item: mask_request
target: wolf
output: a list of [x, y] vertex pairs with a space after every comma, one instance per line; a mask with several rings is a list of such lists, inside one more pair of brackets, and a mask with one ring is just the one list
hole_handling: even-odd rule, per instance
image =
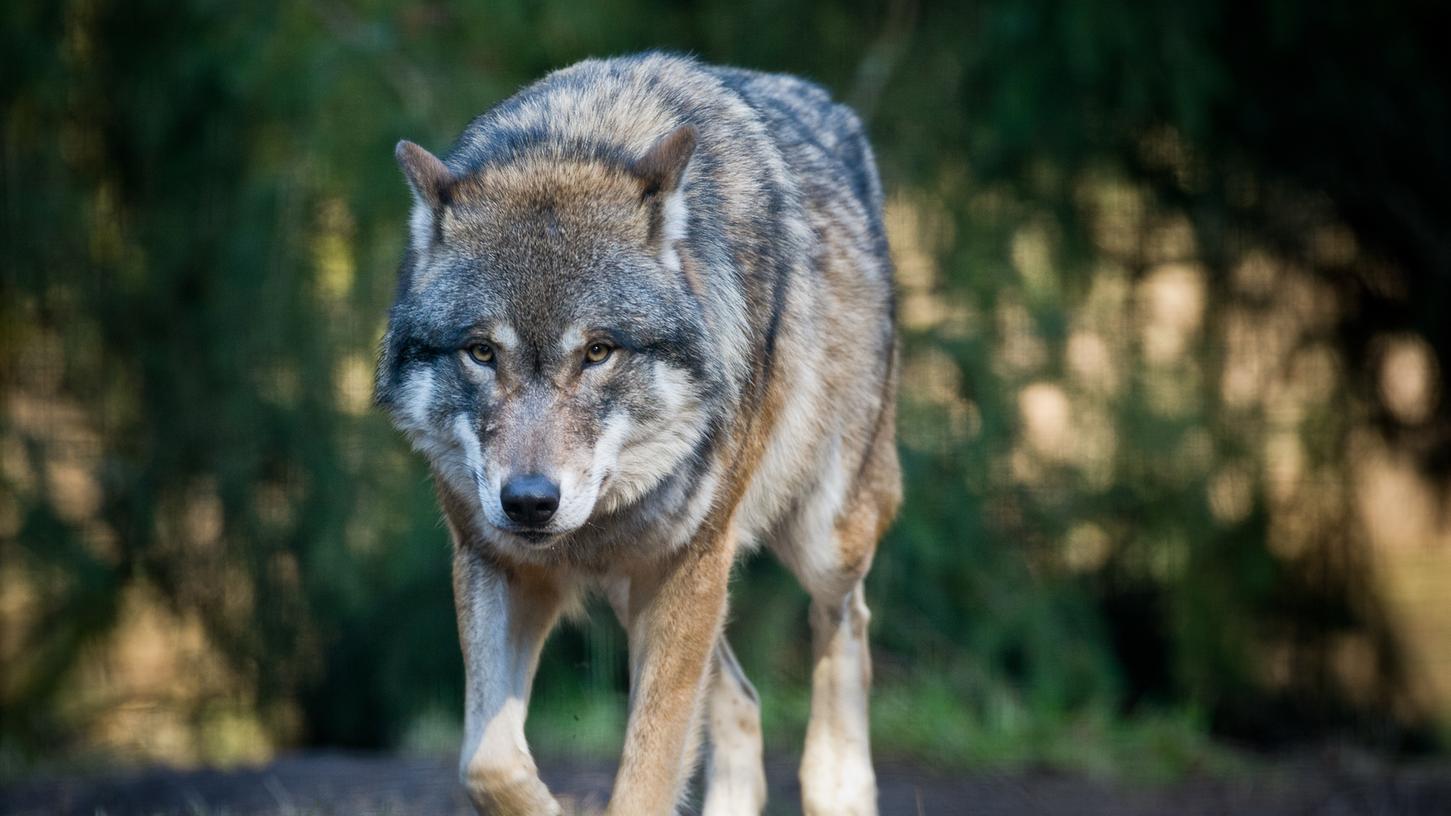
[[897, 334], [881, 184], [861, 121], [819, 87], [797, 78], [712, 66], [676, 54], [648, 54], [583, 62], [550, 74], [470, 122], [444, 159], [406, 140], [395, 151], [413, 197], [406, 249], [381, 351], [375, 394], [396, 425], [428, 460], [453, 544], [453, 590], [467, 679], [460, 778], [481, 813], [559, 814], [524, 738], [526, 707], [542, 644], [562, 612], [591, 590], [605, 596], [628, 635], [630, 704], [623, 751], [607, 813], [623, 816], [673, 813], [696, 763], [702, 729], [706, 742], [704, 814], [760, 813], [766, 798], [758, 699], [724, 636], [728, 579], [736, 559], [764, 545], [798, 578], [810, 597], [813, 696], [800, 776], [804, 809], [808, 814], [871, 814], [877, 809], [868, 727], [869, 656], [863, 580], [902, 497], [895, 434]]

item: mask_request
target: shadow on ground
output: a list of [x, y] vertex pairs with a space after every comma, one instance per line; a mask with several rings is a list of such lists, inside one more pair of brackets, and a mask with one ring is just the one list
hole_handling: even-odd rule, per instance
[[[1451, 814], [1451, 766], [1394, 766], [1348, 755], [1324, 754], [1285, 760], [1235, 778], [1194, 777], [1163, 786], [1131, 786], [1082, 776], [1041, 771], [953, 774], [908, 765], [884, 763], [878, 767], [882, 816], [926, 814], [1072, 814], [1076, 816], [1172, 814], [1179, 816], [1222, 814]], [[472, 815], [448, 761], [329, 753], [291, 756], [257, 768], [230, 771], [157, 769], [123, 775], [55, 777], [22, 781], [0, 789], [0, 814], [19, 816], [156, 816], [163, 814], [230, 816]], [[607, 763], [546, 762], [544, 775], [559, 795], [584, 812], [597, 812], [608, 796], [612, 769]], [[798, 791], [792, 762], [779, 758], [768, 763], [771, 797], [768, 814], [799, 814]]]

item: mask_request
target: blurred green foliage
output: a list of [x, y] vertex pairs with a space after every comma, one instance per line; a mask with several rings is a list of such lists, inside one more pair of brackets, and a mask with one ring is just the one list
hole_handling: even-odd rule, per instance
[[[879, 740], [946, 761], [986, 758], [1024, 740], [1169, 712], [1188, 727], [1268, 742], [1348, 732], [1392, 747], [1413, 743], [1425, 712], [1410, 702], [1402, 654], [1368, 571], [1367, 539], [1350, 512], [1349, 438], [1363, 426], [1412, 456], [1429, 479], [1451, 471], [1447, 400], [1409, 422], [1376, 397], [1376, 343], [1388, 333], [1419, 337], [1444, 369], [1449, 350], [1451, 110], [1434, 3], [1262, 2], [817, 2], [260, 3], [21, 1], [0, 9], [0, 244], [0, 377], [3, 387], [0, 548], [13, 605], [0, 690], [5, 744], [31, 757], [72, 749], [88, 715], [67, 702], [81, 658], [114, 630], [127, 587], [147, 585], [175, 612], [198, 617], [237, 679], [238, 695], [284, 743], [397, 746], [415, 723], [457, 717], [462, 680], [449, 595], [447, 544], [423, 466], [368, 404], [370, 367], [402, 250], [407, 197], [390, 149], [403, 136], [440, 151], [471, 117], [545, 71], [585, 57], [660, 47], [818, 79], [868, 118], [894, 205], [894, 242], [924, 259], [904, 280], [905, 308], [940, 309], [939, 318], [903, 315], [907, 346], [902, 423], [908, 502], [869, 580], [879, 689]], [[1287, 350], [1325, 349], [1333, 375], [1287, 426], [1272, 404], [1225, 398], [1232, 315], [1250, 308], [1251, 322], [1300, 308], [1287, 279], [1247, 295], [1235, 274], [1261, 252], [1336, 303], [1326, 319], [1304, 321]], [[773, 710], [799, 723], [809, 641], [804, 598], [776, 566], [760, 558], [742, 566], [734, 589], [733, 640]], [[583, 699], [623, 700], [623, 639], [606, 614], [565, 629], [549, 645], [536, 692], [543, 739], [574, 739]], [[1144, 285], [1168, 264], [1190, 264], [1178, 278], [1202, 304], [1178, 354], [1156, 358]], [[1275, 503], [1275, 439], [1288, 432], [1321, 502]], [[1091, 437], [1108, 441], [1077, 456], [1032, 448], [1036, 405], [1068, 409], [1064, 451]], [[1109, 386], [1084, 381], [1073, 348], [1098, 350]], [[1358, 681], [1338, 669], [1345, 642], [1357, 642]], [[1352, 235], [1350, 252], [1323, 252], [1324, 235]], [[1212, 498], [1225, 477], [1231, 510], [1216, 515]], [[74, 499], [73, 464], [96, 495]], [[1300, 508], [1308, 528], [1280, 529]]]

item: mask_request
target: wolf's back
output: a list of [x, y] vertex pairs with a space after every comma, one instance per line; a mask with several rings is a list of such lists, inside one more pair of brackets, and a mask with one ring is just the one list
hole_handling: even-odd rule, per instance
[[827, 91], [814, 83], [787, 74], [773, 74], [734, 68], [709, 68], [725, 85], [738, 93], [757, 109], [768, 124], [768, 131], [798, 176], [802, 178], [825, 176], [845, 183], [856, 198], [878, 216], [883, 204], [880, 180], [864, 126], [852, 109], [834, 101]]

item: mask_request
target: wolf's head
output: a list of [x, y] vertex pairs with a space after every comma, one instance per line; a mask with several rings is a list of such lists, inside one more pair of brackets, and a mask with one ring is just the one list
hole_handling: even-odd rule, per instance
[[477, 503], [487, 534], [502, 544], [523, 548], [545, 547], [601, 516], [638, 500], [691, 457], [711, 423], [711, 374], [702, 319], [676, 247], [686, 230], [685, 179], [696, 139], [688, 125], [665, 135], [641, 156], [569, 155], [544, 150], [468, 171], [447, 165], [419, 146], [401, 141], [396, 154], [415, 197], [409, 244], [378, 370], [377, 399], [458, 496]]

